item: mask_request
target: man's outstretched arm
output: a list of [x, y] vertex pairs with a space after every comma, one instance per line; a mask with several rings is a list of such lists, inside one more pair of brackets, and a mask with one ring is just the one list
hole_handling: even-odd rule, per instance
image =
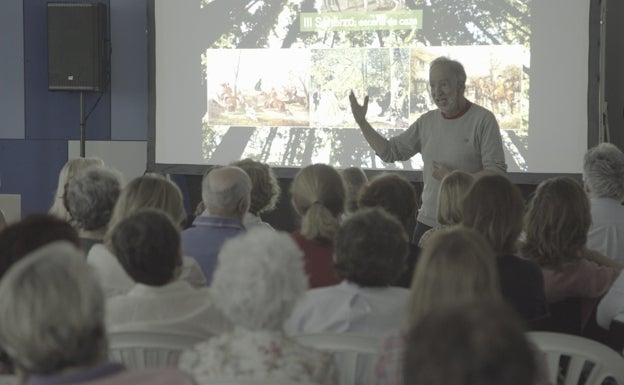
[[367, 108], [368, 108], [369, 97], [366, 96], [362, 105], [359, 104], [352, 90], [349, 96], [351, 110], [355, 120], [362, 132], [364, 137], [374, 151], [378, 154], [385, 154], [388, 150], [390, 146], [390, 142], [375, 130], [366, 119]]

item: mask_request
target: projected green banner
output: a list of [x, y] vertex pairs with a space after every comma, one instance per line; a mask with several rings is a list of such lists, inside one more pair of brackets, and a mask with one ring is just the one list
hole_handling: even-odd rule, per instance
[[301, 13], [300, 18], [301, 22], [300, 27], [302, 32], [309, 32], [330, 30], [343, 31], [391, 30], [401, 30], [422, 29], [422, 10], [411, 10], [405, 11], [369, 12], [365, 13], [359, 12], [323, 13]]

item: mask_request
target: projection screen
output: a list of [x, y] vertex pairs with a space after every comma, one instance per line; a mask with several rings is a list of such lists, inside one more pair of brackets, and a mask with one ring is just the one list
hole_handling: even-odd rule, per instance
[[588, 83], [590, 2], [583, 0], [295, 0], [150, 0], [150, 126], [148, 167], [153, 170], [182, 173], [199, 173], [205, 165], [225, 164], [246, 156], [286, 170], [320, 162], [339, 167], [359, 166], [366, 169], [419, 170], [423, 164], [419, 155], [408, 161], [389, 164], [380, 160], [365, 142], [351, 114], [347, 96], [352, 89], [359, 98], [369, 95], [368, 120], [386, 137], [406, 129], [422, 112], [435, 108], [428, 91], [428, 63], [437, 56], [446, 56], [463, 62], [467, 75], [466, 98], [493, 111], [499, 122], [509, 171], [515, 173], [578, 173], [588, 142]]

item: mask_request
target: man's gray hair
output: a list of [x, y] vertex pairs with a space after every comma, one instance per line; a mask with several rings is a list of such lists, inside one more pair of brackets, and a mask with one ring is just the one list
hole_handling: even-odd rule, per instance
[[451, 70], [455, 76], [457, 81], [461, 84], [465, 86], [467, 77], [465, 70], [463, 66], [459, 61], [453, 60], [449, 58], [444, 56], [440, 56], [432, 61], [430, 64], [430, 69], [437, 65], [444, 65]]
[[54, 374], [68, 368], [91, 366], [106, 358], [106, 338], [103, 324], [104, 314], [104, 299], [99, 283], [94, 273], [86, 263], [80, 251], [67, 242], [55, 242], [36, 250], [15, 264], [0, 281], [0, 345], [8, 354], [19, 369], [28, 374]]
[[583, 179], [589, 190], [590, 196], [594, 197], [611, 198], [620, 201], [624, 200], [624, 154], [619, 148], [612, 144], [608, 143], [601, 143], [587, 151], [584, 157], [583, 172]]
[[304, 271], [303, 254], [289, 234], [264, 228], [254, 228], [244, 234], [226, 241], [219, 254], [219, 263], [214, 275], [211, 287], [215, 304], [234, 325], [250, 330], [282, 330], [283, 324], [290, 315], [296, 302], [308, 288], [308, 279]]
[[65, 203], [73, 221], [80, 228], [86, 230], [95, 230], [106, 226], [109, 221], [116, 202], [119, 196], [121, 189], [121, 174], [117, 171], [111, 168], [101, 166], [99, 167], [91, 167], [81, 171], [73, 178], [69, 180], [65, 192]]
[[[241, 217], [248, 210], [250, 202], [251, 187], [251, 181], [249, 177], [241, 168], [232, 166], [221, 167], [213, 168], [209, 173], [205, 175], [202, 181], [202, 199], [208, 212], [211, 215], [231, 217]], [[244, 200], [245, 205], [243, 212], [240, 212], [239, 207], [240, 200]]]

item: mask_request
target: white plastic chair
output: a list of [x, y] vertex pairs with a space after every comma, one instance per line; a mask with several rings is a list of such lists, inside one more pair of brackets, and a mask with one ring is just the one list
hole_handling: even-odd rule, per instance
[[169, 367], [177, 367], [179, 357], [183, 350], [190, 348], [194, 345], [206, 339], [206, 337], [190, 334], [176, 333], [158, 328], [141, 325], [114, 329], [108, 331], [109, 351], [109, 357], [111, 361], [123, 363], [126, 367], [135, 369], [142, 368]]
[[292, 335], [293, 338], [303, 345], [312, 347], [333, 353], [340, 373], [340, 385], [354, 385], [363, 383], [372, 376], [373, 372], [374, 364], [380, 353], [381, 342], [379, 338], [375, 337], [353, 334], [317, 333], [319, 334], [310, 334]]
[[[601, 385], [606, 378], [611, 377], [620, 384], [624, 384], [624, 358], [615, 351], [604, 345], [589, 339], [567, 334], [547, 332], [527, 332], [528, 337], [546, 356], [549, 380], [549, 384], [578, 385]], [[578, 379], [586, 378], [584, 382]], [[564, 363], [569, 360], [568, 365]]]

